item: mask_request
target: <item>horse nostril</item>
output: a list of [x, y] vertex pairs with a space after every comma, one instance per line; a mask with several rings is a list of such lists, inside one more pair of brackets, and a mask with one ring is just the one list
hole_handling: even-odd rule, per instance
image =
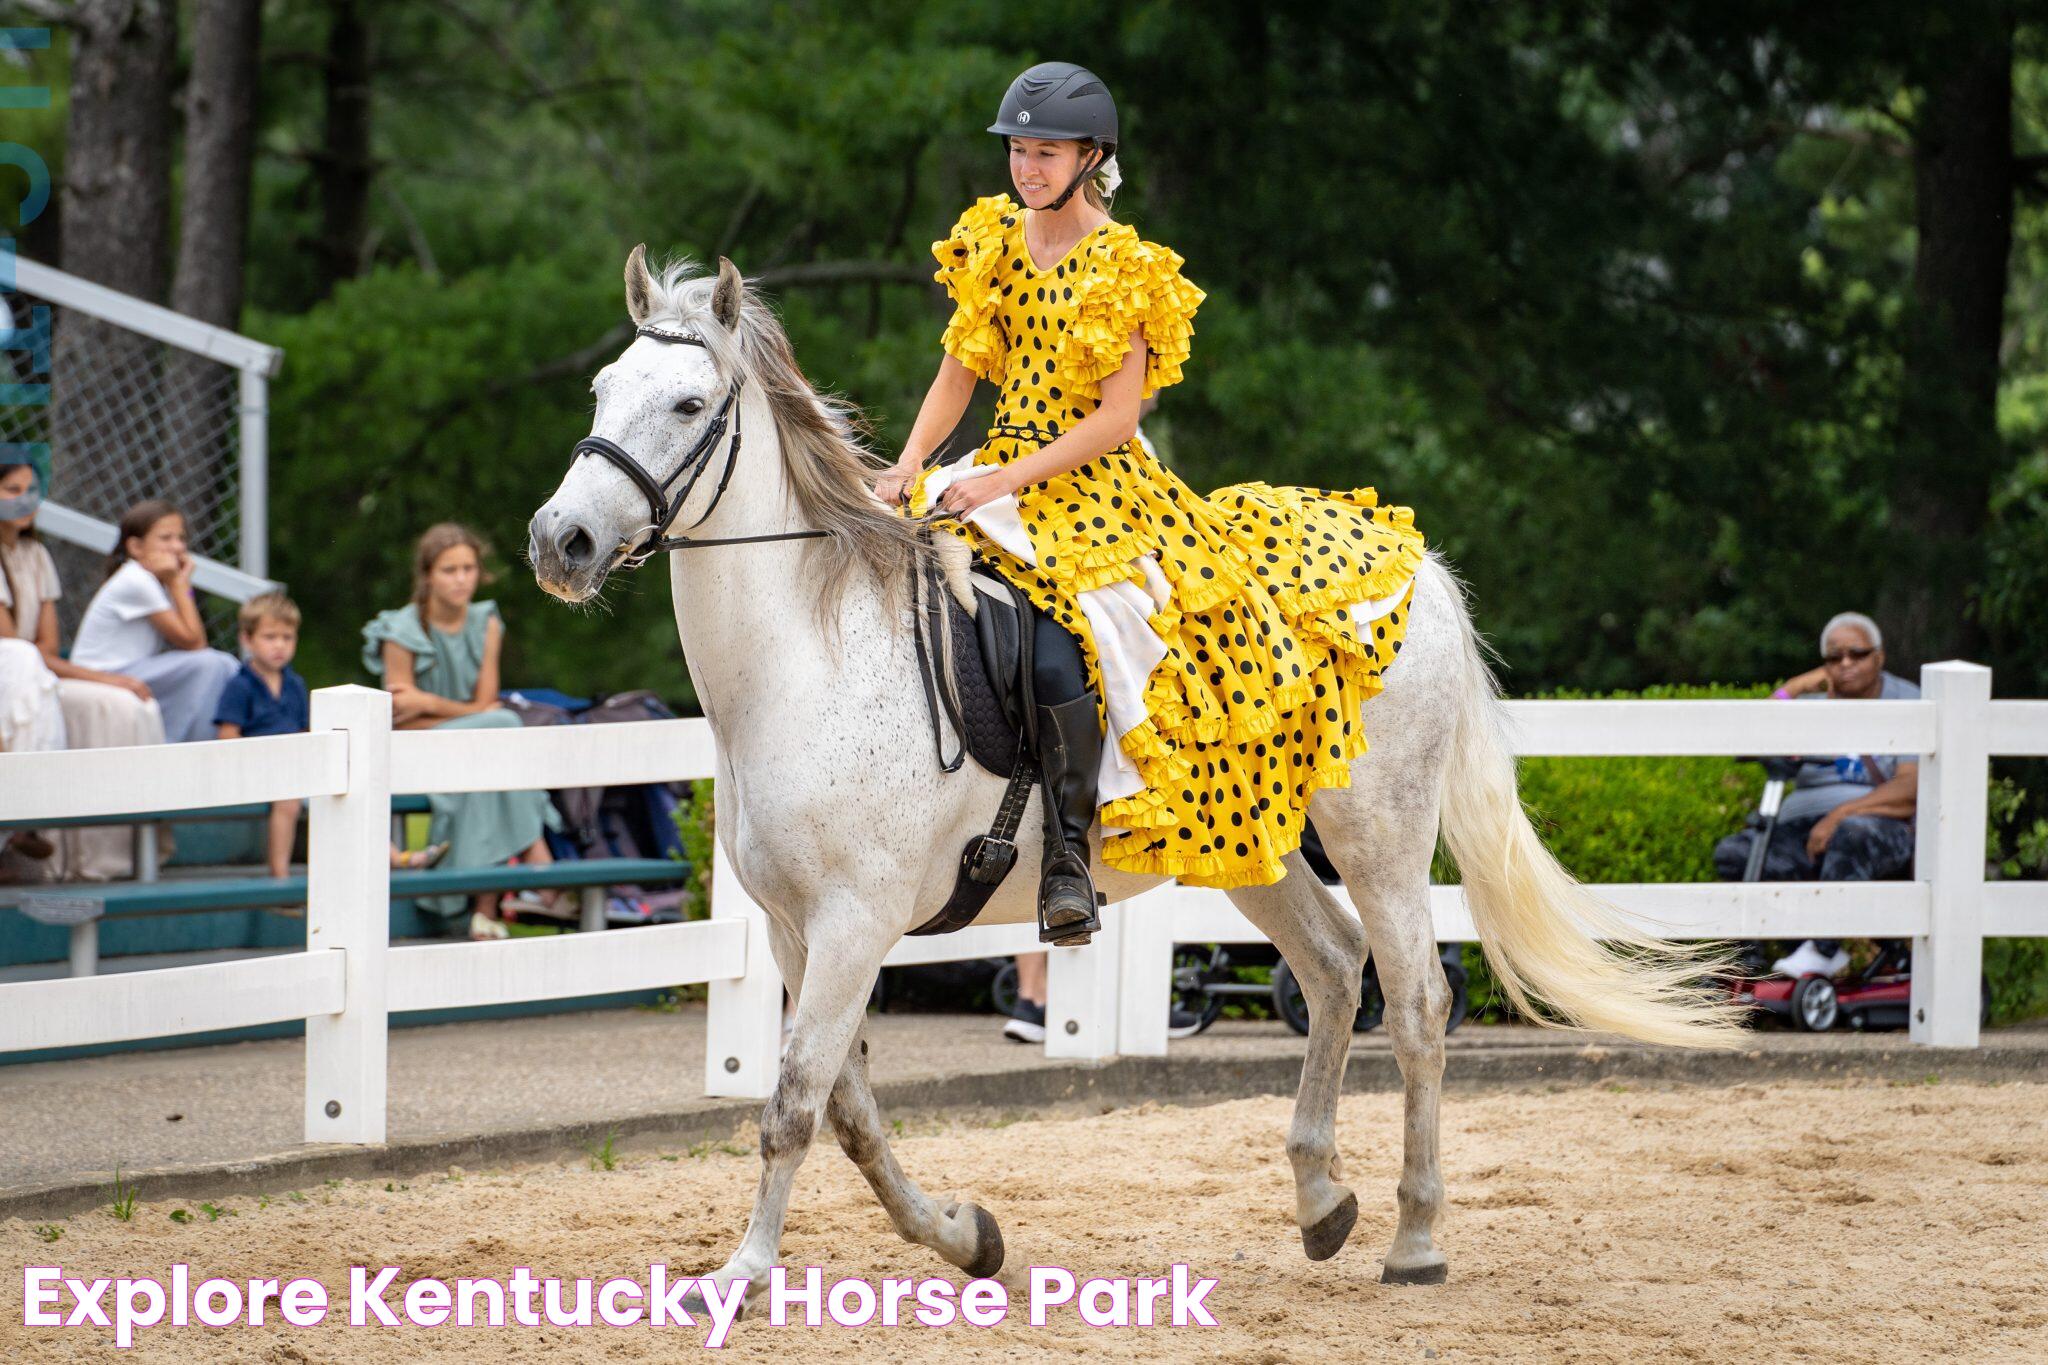
[[594, 557], [595, 547], [593, 540], [581, 526], [572, 525], [557, 536], [557, 549], [566, 563], [571, 567], [582, 567]]

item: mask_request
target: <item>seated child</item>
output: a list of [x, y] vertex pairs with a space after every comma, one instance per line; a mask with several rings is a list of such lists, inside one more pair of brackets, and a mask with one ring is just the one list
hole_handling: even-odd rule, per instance
[[209, 721], [226, 681], [238, 671], [235, 658], [209, 646], [192, 585], [197, 563], [188, 549], [184, 518], [171, 504], [150, 499], [132, 507], [123, 515], [105, 581], [90, 601], [79, 624], [69, 662], [98, 676], [113, 675], [144, 685], [139, 695], [158, 701], [165, 737], [173, 743], [210, 738]]
[[[217, 739], [304, 733], [310, 728], [310, 704], [307, 683], [291, 668], [301, 616], [295, 604], [280, 590], [250, 598], [240, 609], [238, 622], [241, 648], [246, 660], [224, 689], [214, 715]], [[302, 802], [292, 799], [273, 803], [269, 818], [267, 861], [271, 876], [288, 876]], [[392, 852], [393, 867], [425, 867], [437, 860], [446, 847], [409, 853]]]

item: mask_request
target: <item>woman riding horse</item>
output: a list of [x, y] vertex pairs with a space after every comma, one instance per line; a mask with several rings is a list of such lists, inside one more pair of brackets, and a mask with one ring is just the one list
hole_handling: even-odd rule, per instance
[[[1089, 830], [1100, 807], [1108, 866], [1220, 889], [1276, 882], [1301, 839], [1308, 800], [1318, 788], [1349, 785], [1348, 763], [1366, 750], [1358, 709], [1400, 648], [1410, 589], [1425, 549], [1407, 508], [1379, 506], [1372, 489], [1331, 492], [1248, 483], [1198, 495], [1134, 438], [1141, 400], [1181, 378], [1202, 293], [1179, 273], [1182, 257], [1109, 217], [1119, 136], [1114, 100], [1097, 76], [1068, 62], [1034, 65], [1011, 84], [989, 131], [1004, 138], [1017, 202], [1004, 195], [980, 198], [933, 249], [955, 310], [941, 340], [945, 353], [898, 463], [876, 485], [883, 499], [958, 518], [945, 527], [968, 541], [992, 570], [1025, 591], [1035, 608], [1036, 748], [1044, 775], [1046, 831], [1038, 909], [1041, 941], [1078, 946], [1101, 926], [1089, 870]], [[959, 422], [978, 379], [997, 385], [1001, 404], [979, 450], [927, 471], [925, 459]]]

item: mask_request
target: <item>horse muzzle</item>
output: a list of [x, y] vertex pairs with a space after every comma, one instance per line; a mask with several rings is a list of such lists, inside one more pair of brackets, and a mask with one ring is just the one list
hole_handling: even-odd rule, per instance
[[600, 536], [578, 518], [544, 506], [530, 522], [527, 556], [541, 590], [569, 603], [579, 603], [597, 595], [617, 555], [602, 550]]

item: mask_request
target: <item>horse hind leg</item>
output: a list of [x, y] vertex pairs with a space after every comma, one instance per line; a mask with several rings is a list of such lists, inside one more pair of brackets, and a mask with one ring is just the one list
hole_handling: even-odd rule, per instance
[[1313, 812], [1324, 845], [1351, 894], [1371, 944], [1386, 1005], [1385, 1023], [1404, 1085], [1404, 1160], [1397, 1192], [1399, 1215], [1396, 1233], [1383, 1265], [1382, 1283], [1435, 1285], [1446, 1278], [1446, 1258], [1432, 1240], [1445, 1202], [1439, 1159], [1439, 1107], [1450, 991], [1438, 960], [1429, 902], [1428, 870], [1435, 839], [1435, 811], [1421, 802], [1405, 802], [1387, 787], [1374, 788], [1369, 763], [1354, 767], [1357, 786], [1320, 793]]
[[849, 1055], [829, 1098], [825, 1114], [845, 1152], [865, 1177], [904, 1240], [926, 1246], [973, 1278], [995, 1277], [1002, 1268], [1005, 1254], [1001, 1232], [994, 1218], [975, 1203], [950, 1202], [943, 1208], [926, 1194], [902, 1171], [891, 1150], [868, 1077], [867, 1042], [862, 1036]]
[[1309, 1011], [1310, 1032], [1287, 1147], [1296, 1180], [1297, 1216], [1306, 1255], [1315, 1262], [1331, 1258], [1344, 1245], [1358, 1217], [1355, 1193], [1339, 1183], [1341, 1168], [1335, 1145], [1336, 1108], [1348, 1059], [1351, 1025], [1358, 1009], [1366, 942], [1359, 923], [1325, 888], [1298, 852], [1287, 857], [1288, 875], [1273, 885], [1237, 888], [1228, 893], [1236, 906], [1279, 948], [1302, 987]]

